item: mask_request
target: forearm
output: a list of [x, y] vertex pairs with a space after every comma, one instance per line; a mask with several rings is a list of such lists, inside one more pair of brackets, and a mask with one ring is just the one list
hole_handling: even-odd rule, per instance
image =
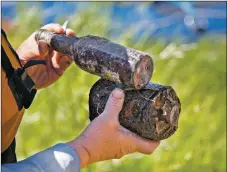
[[17, 163], [13, 163], [7, 164], [2, 165], [2, 171], [5, 172], [15, 172], [13, 171], [22, 172], [28, 172], [26, 171], [33, 172], [79, 172], [80, 170], [80, 160], [78, 155], [74, 150], [73, 148], [66, 144], [58, 144], [48, 149], [34, 155], [24, 160]]
[[86, 150], [86, 145], [88, 144], [86, 140], [82, 134], [81, 136], [80, 136], [67, 144], [72, 147], [77, 153], [80, 159], [80, 167], [82, 168], [88, 166], [91, 162], [90, 163], [90, 158], [91, 158], [87, 149]]

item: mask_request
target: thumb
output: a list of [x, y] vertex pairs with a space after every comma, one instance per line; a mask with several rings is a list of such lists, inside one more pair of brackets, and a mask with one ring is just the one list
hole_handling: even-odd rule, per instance
[[49, 49], [48, 44], [44, 41], [39, 41], [38, 44], [38, 46], [40, 57], [45, 57], [49, 51]]
[[110, 95], [105, 107], [104, 112], [105, 115], [110, 117], [110, 118], [118, 121], [118, 115], [120, 112], [122, 108], [124, 100], [124, 91], [121, 89], [118, 88], [114, 89], [114, 91], [112, 91], [111, 95]]

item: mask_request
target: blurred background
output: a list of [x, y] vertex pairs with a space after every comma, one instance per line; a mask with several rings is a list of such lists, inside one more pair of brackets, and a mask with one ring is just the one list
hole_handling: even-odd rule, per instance
[[[137, 153], [126, 156], [119, 160], [112, 160], [96, 163], [83, 169], [82, 172], [122, 172], [126, 171], [155, 172], [222, 172], [226, 171], [226, 2], [2, 2], [2, 27], [6, 31], [9, 40], [15, 49], [30, 35], [36, 30], [47, 23], [54, 22], [63, 24], [65, 20], [70, 20], [69, 27], [75, 30], [78, 37], [90, 34], [101, 36], [123, 45], [147, 52], [154, 58], [155, 67], [152, 82], [170, 85], [175, 89], [182, 103], [182, 108], [178, 131], [169, 139], [162, 141], [161, 145], [150, 157]], [[60, 142], [65, 142], [77, 137], [89, 123], [88, 114], [88, 97], [91, 86], [96, 82], [98, 78], [80, 70], [74, 63], [66, 72], [64, 76], [52, 86], [39, 91], [31, 107], [26, 111], [17, 136], [17, 155], [20, 160]]]

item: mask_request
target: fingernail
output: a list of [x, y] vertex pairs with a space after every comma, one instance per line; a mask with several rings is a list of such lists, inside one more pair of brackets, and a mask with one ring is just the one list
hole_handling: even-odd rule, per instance
[[118, 88], [114, 89], [114, 90], [112, 94], [112, 96], [118, 99], [119, 99], [123, 98], [124, 94], [123, 90], [122, 90]]

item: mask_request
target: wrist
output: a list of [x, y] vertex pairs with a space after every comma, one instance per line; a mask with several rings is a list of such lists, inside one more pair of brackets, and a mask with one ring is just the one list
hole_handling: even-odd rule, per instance
[[73, 148], [77, 153], [80, 159], [80, 167], [83, 168], [87, 166], [88, 164], [89, 166], [89, 162], [90, 156], [88, 151], [81, 140], [78, 138], [76, 138], [76, 139], [68, 143], [67, 144]]

